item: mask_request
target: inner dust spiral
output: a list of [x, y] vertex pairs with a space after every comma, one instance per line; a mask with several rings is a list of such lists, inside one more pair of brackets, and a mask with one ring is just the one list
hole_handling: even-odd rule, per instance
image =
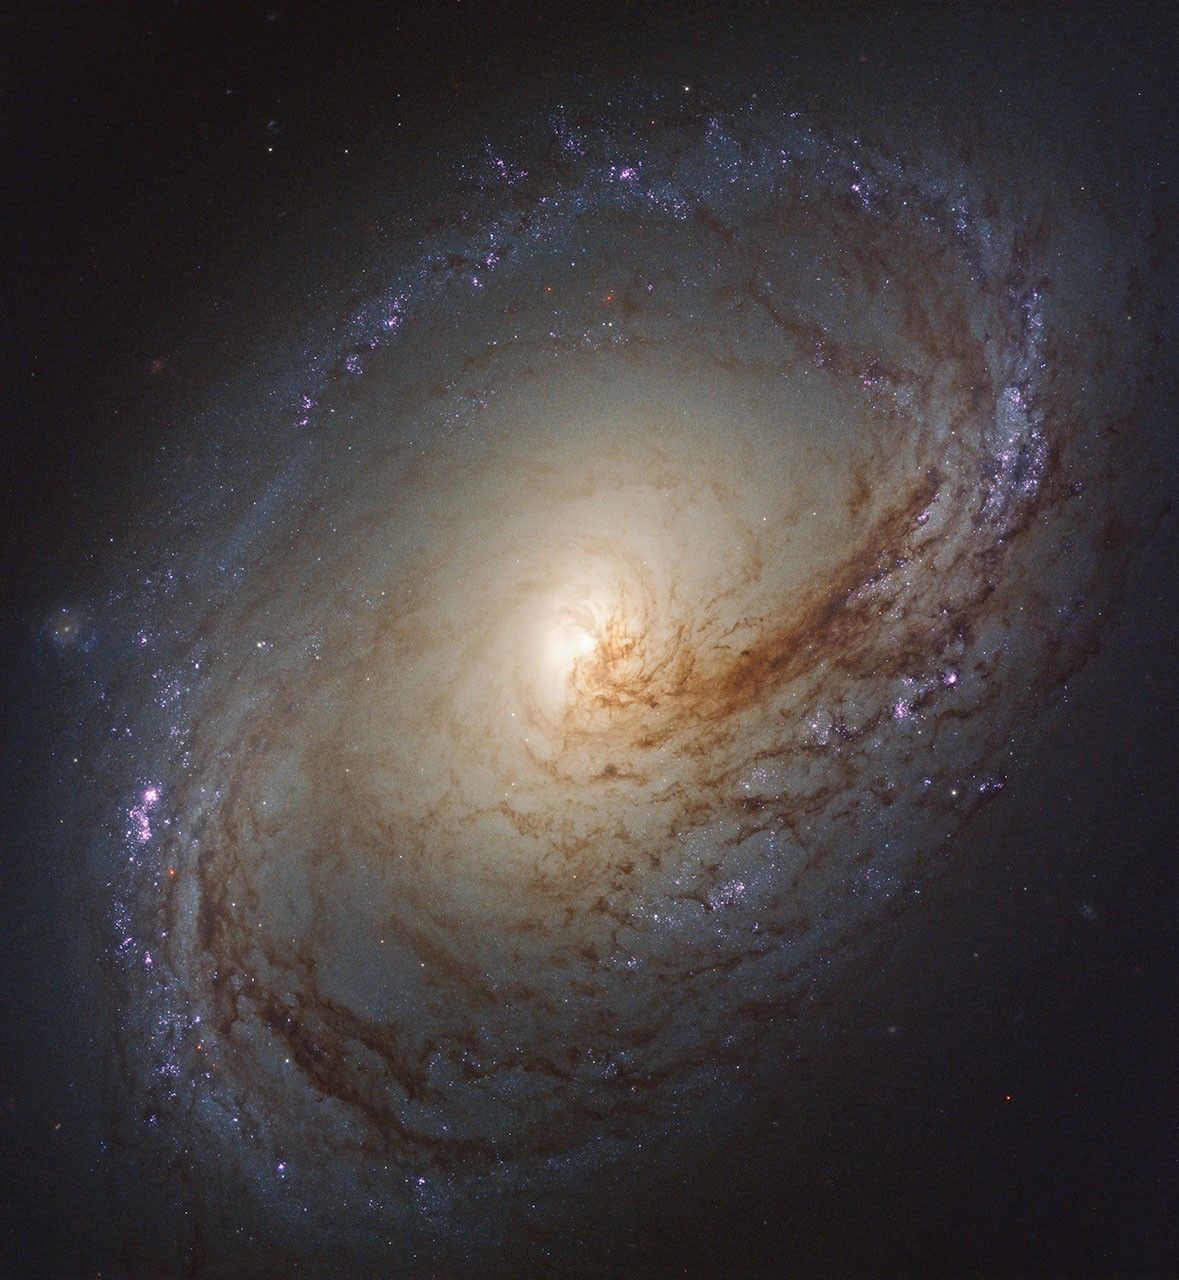
[[188, 441], [162, 513], [159, 562], [109, 599], [105, 626], [126, 631], [132, 653], [95, 706], [114, 792], [110, 890], [111, 987], [122, 1067], [112, 1104], [124, 1149], [149, 1162], [200, 1266], [232, 1268], [239, 1215], [270, 1223], [267, 1245], [305, 1257], [405, 1260], [429, 1237], [455, 1274], [545, 1185], [575, 1187], [585, 1171], [691, 1115], [707, 1130], [713, 1093], [789, 1045], [857, 942], [902, 914], [915, 885], [953, 863], [960, 834], [1018, 766], [1054, 693], [1096, 648], [1131, 515], [1134, 409], [1152, 354], [1141, 283], [1150, 255], [1150, 213], [1115, 239], [1096, 210], [1041, 188], [1034, 172], [960, 138], [902, 146], [836, 131], [767, 99], [706, 106], [654, 96], [583, 114], [560, 108], [457, 164], [450, 195], [348, 276], [361, 290], [321, 296], [317, 324], [264, 387], [242, 385]]

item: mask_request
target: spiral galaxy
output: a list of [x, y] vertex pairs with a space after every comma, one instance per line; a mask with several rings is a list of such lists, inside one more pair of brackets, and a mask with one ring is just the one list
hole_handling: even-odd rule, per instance
[[258, 1257], [301, 1259], [299, 1274], [483, 1274], [524, 1222], [553, 1225], [609, 1164], [723, 1128], [742, 1109], [745, 1078], [779, 1070], [855, 955], [898, 928], [920, 887], [953, 871], [963, 833], [1029, 754], [1059, 692], [1097, 650], [1124, 563], [1159, 515], [1141, 480], [1150, 449], [1138, 409], [1157, 353], [1149, 280], [1158, 233], [1149, 203], [1110, 214], [980, 137], [850, 132], [766, 92], [720, 97], [629, 91], [554, 107], [493, 142], [474, 139], [434, 207], [407, 211], [400, 234], [348, 268], [293, 346], [224, 382], [205, 420], [164, 447], [152, 556], [107, 554], [108, 593], [81, 626], [127, 641], [89, 688], [91, 847], [117, 1066], [109, 1104], [112, 1159], [124, 1162], [126, 1204], [149, 1198], [177, 1226], [159, 1264], [243, 1275]]

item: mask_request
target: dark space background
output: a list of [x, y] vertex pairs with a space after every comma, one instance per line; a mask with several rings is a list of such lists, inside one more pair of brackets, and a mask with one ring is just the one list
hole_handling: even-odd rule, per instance
[[[89, 903], [39, 865], [35, 833], [6, 820], [15, 799], [36, 783], [39, 726], [12, 721], [13, 686], [37, 659], [39, 630], [120, 523], [120, 504], [152, 433], [216, 393], [203, 371], [227, 366], [220, 343], [261, 296], [271, 314], [297, 302], [302, 281], [366, 231], [372, 181], [425, 181], [434, 157], [528, 103], [571, 92], [579, 78], [641, 77], [654, 60], [692, 80], [723, 77], [732, 58], [908, 99], [954, 92], [955, 77], [1076, 96], [1078, 130], [1151, 131], [1174, 166], [1175, 19], [1170, 5], [935, 7], [926, 11], [855, 5], [508, 7], [468, 4], [322, 6], [275, 4], [19, 5], [0, 16], [0, 318], [4, 372], [0, 561], [3, 746], [0, 866], [0, 1276], [121, 1276], [117, 1245], [106, 1233], [96, 1161], [96, 1083], [84, 983], [77, 981]], [[922, 953], [899, 952], [863, 978], [798, 1071], [797, 1108], [785, 1124], [768, 1116], [762, 1145], [741, 1153], [746, 1178], [725, 1192], [688, 1180], [630, 1265], [637, 1274], [783, 1274], [829, 1273], [1166, 1275], [1179, 1273], [1179, 1017], [1175, 869], [1179, 759], [1179, 560], [1172, 517], [1127, 586], [1125, 619], [1091, 673], [1082, 712], [1062, 711], [1036, 772], [1013, 785], [990, 849], [910, 934]]]

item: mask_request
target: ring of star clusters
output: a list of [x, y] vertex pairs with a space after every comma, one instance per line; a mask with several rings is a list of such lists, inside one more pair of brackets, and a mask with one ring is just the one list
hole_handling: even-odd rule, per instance
[[[1146, 248], [1111, 244], [1083, 206], [1048, 209], [1036, 179], [944, 145], [843, 135], [767, 97], [723, 105], [687, 95], [554, 111], [458, 165], [447, 198], [363, 269], [364, 291], [316, 299], [322, 322], [257, 385], [230, 390], [169, 491], [159, 560], [109, 595], [102, 628], [127, 637], [128, 657], [96, 701], [111, 990], [124, 1066], [112, 1105], [126, 1150], [164, 1170], [158, 1195], [220, 1239], [249, 1205], [291, 1250], [329, 1239], [334, 1258], [400, 1258], [427, 1245], [448, 1265], [513, 1229], [541, 1184], [554, 1221], [591, 1171], [692, 1125], [723, 1124], [718, 1095], [739, 1110], [742, 1074], [782, 1060], [853, 954], [891, 925], [926, 880], [952, 866], [962, 830], [1004, 790], [1060, 686], [1089, 659], [1125, 546], [1105, 536], [1133, 495], [1120, 434], [1153, 352], [1093, 300], [1121, 297]], [[331, 1223], [307, 1211], [332, 1191]]]

